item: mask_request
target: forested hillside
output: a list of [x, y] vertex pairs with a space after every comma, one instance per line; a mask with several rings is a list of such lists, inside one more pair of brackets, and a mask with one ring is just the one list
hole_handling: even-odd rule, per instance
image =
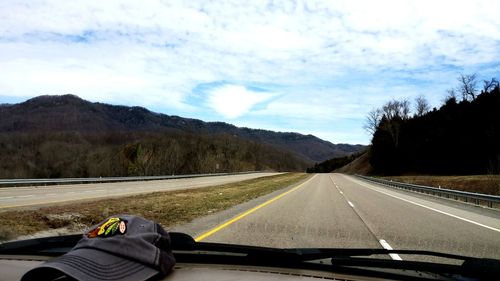
[[278, 133], [270, 131], [239, 128], [229, 124], [218, 122], [205, 122], [198, 120], [154, 113], [140, 107], [128, 107], [89, 102], [72, 95], [63, 96], [41, 96], [19, 104], [0, 106], [0, 178], [91, 177], [149, 175], [163, 175], [264, 170], [287, 171], [304, 171], [312, 162], [309, 157], [325, 157], [329, 155], [346, 155], [358, 150], [358, 146], [344, 145], [336, 145], [313, 136], [294, 133]]
[[281, 150], [290, 152], [307, 162], [318, 162], [334, 157], [346, 156], [364, 149], [363, 145], [334, 144], [311, 135], [306, 135], [290, 132], [277, 132], [258, 129], [242, 128], [222, 122], [205, 122], [200, 120], [155, 113], [141, 107], [131, 107], [89, 102], [73, 95], [65, 95], [61, 96], [40, 96], [19, 104], [0, 106], [0, 132], [4, 133], [61, 132], [97, 133], [120, 132], [160, 132], [168, 134], [173, 133], [185, 133], [193, 135], [230, 135], [241, 139], [273, 146]]
[[368, 117], [367, 128], [373, 132], [370, 161], [375, 173], [392, 175], [408, 173], [423, 174], [447, 174], [451, 175], [468, 174], [498, 174], [500, 170], [500, 92], [498, 80], [484, 81], [483, 89], [478, 93], [476, 75], [463, 75], [459, 77], [460, 85], [455, 89], [451, 89], [443, 105], [438, 109], [430, 110], [426, 101], [421, 98], [416, 100], [415, 113], [411, 115], [409, 102], [404, 100], [394, 100], [389, 102], [382, 107], [371, 112]]
[[0, 134], [0, 178], [38, 178], [120, 176], [188, 174], [265, 170], [288, 171], [302, 171], [307, 167], [308, 163], [289, 152], [283, 151], [267, 145], [249, 141], [226, 135], [212, 136], [189, 135], [180, 133], [161, 134], [139, 132], [133, 133], [116, 132], [112, 133], [80, 133], [70, 132], [60, 133], [22, 133]]

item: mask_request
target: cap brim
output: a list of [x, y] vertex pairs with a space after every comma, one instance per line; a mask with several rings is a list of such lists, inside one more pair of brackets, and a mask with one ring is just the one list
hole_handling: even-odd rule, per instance
[[53, 280], [58, 274], [62, 273], [75, 279], [80, 280], [98, 281], [109, 280], [123, 280], [127, 281], [146, 280], [158, 274], [159, 271], [140, 263], [133, 261], [94, 249], [83, 248], [73, 250], [69, 253], [46, 262], [28, 272], [23, 276], [22, 281], [35, 280]]

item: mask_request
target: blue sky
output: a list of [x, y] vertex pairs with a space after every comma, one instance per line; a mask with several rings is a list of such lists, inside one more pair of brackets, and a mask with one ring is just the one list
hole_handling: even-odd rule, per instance
[[143, 106], [156, 112], [211, 121], [223, 121], [240, 126], [312, 134], [335, 143], [369, 143], [371, 137], [362, 129], [366, 112], [392, 98], [413, 98], [422, 94], [435, 106], [439, 106], [448, 88], [456, 86], [456, 77], [461, 73], [478, 73], [482, 80], [500, 76], [500, 1], [230, 1], [0, 1], [0, 103], [18, 102], [43, 94], [74, 94], [91, 101]]

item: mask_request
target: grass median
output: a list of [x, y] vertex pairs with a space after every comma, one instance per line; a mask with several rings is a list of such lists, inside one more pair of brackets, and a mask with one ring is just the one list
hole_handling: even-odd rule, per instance
[[123, 197], [102, 199], [40, 208], [35, 210], [29, 210], [7, 211], [0, 214], [0, 241], [10, 240], [23, 235], [28, 235], [47, 230], [62, 229], [62, 232], [81, 232], [88, 227], [94, 225], [110, 215], [117, 214], [135, 214], [158, 222], [166, 227], [190, 221], [196, 218], [220, 211], [289, 186], [307, 178], [308, 174], [298, 173], [287, 173], [274, 176], [265, 177], [216, 186], [187, 190], [159, 192]]

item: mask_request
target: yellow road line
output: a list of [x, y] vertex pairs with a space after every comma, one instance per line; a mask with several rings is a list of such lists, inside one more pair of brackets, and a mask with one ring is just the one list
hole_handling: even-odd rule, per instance
[[306, 181], [299, 185], [267, 201], [235, 217], [224, 223], [217, 226], [195, 238], [195, 241], [199, 242], [200, 241], [210, 236], [228, 226], [243, 218], [248, 215], [265, 206], [275, 201], [296, 190], [303, 186], [314, 178], [316, 176], [313, 176]]

